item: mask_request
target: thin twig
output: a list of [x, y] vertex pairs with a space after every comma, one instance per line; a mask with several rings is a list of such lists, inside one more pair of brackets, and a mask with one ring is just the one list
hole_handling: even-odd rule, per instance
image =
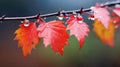
[[[21, 17], [8, 17], [4, 16], [0, 17], [0, 21], [4, 21], [13, 20], [19, 20], [32, 19], [37, 19], [38, 17], [38, 15], [42, 18], [54, 16], [59, 16], [60, 12], [62, 14], [72, 14], [74, 12], [78, 13], [82, 13], [91, 11], [91, 9], [89, 8], [85, 9], [81, 8], [82, 9], [68, 11], [65, 11], [52, 13], [41, 15], [39, 14], [31, 16]], [[100, 4], [100, 8], [101, 7], [110, 6], [108, 7], [115, 6], [116, 4], [120, 4], [120, 1], [114, 1], [110, 2], [107, 2], [103, 4]]]

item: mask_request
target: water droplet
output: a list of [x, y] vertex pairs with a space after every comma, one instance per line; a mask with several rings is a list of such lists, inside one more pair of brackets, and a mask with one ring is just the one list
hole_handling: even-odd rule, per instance
[[74, 17], [77, 17], [75, 14]]
[[23, 23], [23, 21], [20, 22]]
[[24, 26], [27, 27], [31, 24], [28, 23], [25, 23]]
[[90, 18], [90, 17], [87, 19], [94, 20], [96, 19], [94, 18]]
[[83, 23], [83, 21], [78, 21], [78, 23]]
[[58, 16], [59, 21], [60, 20], [63, 20], [63, 16]]
[[22, 22], [26, 28], [27, 27], [30, 25], [29, 20], [25, 19], [27, 20], [25, 20]]
[[95, 19], [94, 15], [90, 15], [88, 19], [92, 20], [96, 20]]
[[43, 18], [46, 19], [46, 17]]
[[78, 13], [77, 19], [80, 21], [84, 20], [83, 19], [81, 15], [79, 14]]

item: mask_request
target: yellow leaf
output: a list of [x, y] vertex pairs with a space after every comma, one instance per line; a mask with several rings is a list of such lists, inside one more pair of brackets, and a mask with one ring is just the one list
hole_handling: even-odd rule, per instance
[[100, 39], [104, 44], [107, 44], [112, 47], [114, 46], [114, 27], [115, 29], [112, 19], [109, 23], [108, 29], [106, 29], [102, 23], [96, 19], [94, 22], [93, 26], [94, 26], [93, 30]]

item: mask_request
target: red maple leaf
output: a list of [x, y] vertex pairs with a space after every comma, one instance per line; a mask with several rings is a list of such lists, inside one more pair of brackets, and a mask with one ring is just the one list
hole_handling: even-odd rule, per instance
[[116, 16], [114, 17], [113, 18], [113, 23], [114, 21], [115, 28], [119, 28], [120, 26], [120, 17]]
[[110, 20], [110, 15], [106, 8], [99, 7], [95, 6], [97, 7], [91, 7], [91, 8], [94, 12], [94, 17], [96, 20], [97, 18], [99, 22], [100, 21], [105, 27], [106, 28], [108, 29], [108, 27]]
[[120, 17], [120, 7], [118, 8], [113, 9], [113, 12]]
[[16, 37], [15, 36], [14, 40], [18, 40], [18, 47], [22, 47], [22, 49], [24, 57], [25, 57], [29, 54], [30, 54], [33, 48], [37, 45], [39, 41], [38, 32], [36, 26], [36, 24], [34, 23], [27, 23], [25, 22], [19, 26], [21, 27], [15, 31]]
[[70, 36], [74, 35], [78, 40], [80, 43], [80, 45], [81, 49], [84, 43], [84, 39], [87, 35], [88, 36], [89, 29], [87, 24], [86, 23], [82, 21], [82, 17], [81, 16], [75, 17], [73, 16], [75, 15], [71, 15], [68, 21], [67, 22], [68, 26], [67, 24], [67, 30], [70, 30]]
[[118, 8], [113, 9], [113, 19], [115, 26], [115, 28], [118, 28], [120, 25], [120, 7]]
[[66, 31], [66, 27], [64, 26], [62, 21], [58, 21], [54, 20], [55, 21], [46, 22], [48, 23], [43, 22], [40, 22], [40, 24], [38, 28], [39, 34], [38, 36], [42, 38], [43, 38], [43, 42], [46, 48], [48, 45], [51, 45], [52, 49], [56, 52], [60, 53], [62, 56], [64, 52], [64, 46], [67, 45], [67, 41], [69, 36], [68, 35]]

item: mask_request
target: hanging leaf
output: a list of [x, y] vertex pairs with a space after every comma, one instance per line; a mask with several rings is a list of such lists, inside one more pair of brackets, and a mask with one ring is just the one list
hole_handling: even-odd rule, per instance
[[115, 26], [115, 28], [118, 28], [120, 25], [120, 7], [118, 8], [113, 9], [113, 19]]
[[112, 21], [110, 21], [108, 28], [107, 30], [104, 26], [103, 26], [101, 22], [100, 22], [96, 19], [93, 26], [94, 26], [94, 29], [93, 29], [96, 34], [104, 44], [107, 44], [112, 47], [114, 46], [114, 25]]
[[68, 26], [67, 24], [67, 30], [70, 30], [70, 36], [74, 35], [78, 40], [80, 43], [80, 47], [81, 49], [84, 43], [84, 39], [87, 35], [88, 36], [89, 29], [87, 24], [86, 23], [82, 21], [82, 17], [80, 16], [76, 17], [73, 15], [72, 14], [67, 22]]
[[18, 40], [18, 46], [21, 47], [22, 47], [22, 49], [24, 57], [25, 57], [29, 54], [31, 54], [32, 49], [37, 45], [39, 41], [38, 32], [36, 26], [36, 24], [34, 23], [30, 23], [22, 22], [24, 23], [20, 25], [20, 28], [15, 31], [16, 37], [15, 36], [14, 40]]
[[120, 17], [120, 7], [118, 8], [113, 9], [113, 12]]
[[55, 21], [46, 22], [48, 23], [42, 22], [40, 22], [40, 24], [38, 28], [39, 34], [38, 36], [42, 38], [43, 38], [43, 42], [46, 48], [48, 45], [51, 45], [52, 49], [56, 52], [60, 53], [62, 56], [64, 53], [64, 46], [67, 45], [67, 41], [69, 36], [68, 35], [66, 31], [66, 27], [64, 26], [62, 21], [58, 21], [54, 20]]
[[115, 28], [119, 28], [120, 26], [120, 17], [116, 16], [113, 17], [113, 23], [114, 21]]
[[110, 20], [110, 15], [106, 8], [96, 7], [98, 6], [94, 7], [91, 7], [92, 11], [94, 11], [94, 18], [97, 19], [98, 19], [98, 21], [102, 23], [105, 27], [106, 28], [108, 29], [108, 27]]

